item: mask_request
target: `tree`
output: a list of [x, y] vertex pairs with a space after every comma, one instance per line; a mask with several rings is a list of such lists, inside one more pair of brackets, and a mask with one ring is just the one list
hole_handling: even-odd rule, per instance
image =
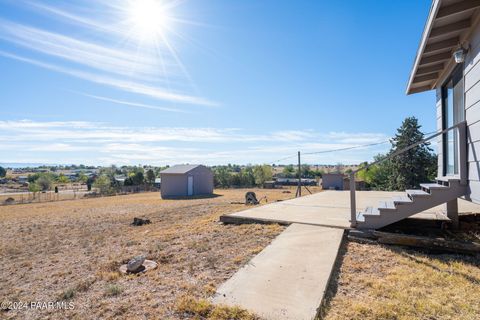
[[79, 173], [78, 177], [78, 181], [82, 183], [87, 183], [88, 179], [88, 176], [86, 175], [82, 172], [80, 173]]
[[0, 178], [2, 178], [6, 176], [6, 170], [2, 167], [0, 165]]
[[242, 168], [242, 169], [239, 174], [240, 180], [240, 185], [246, 187], [251, 187], [255, 185], [255, 178], [253, 170], [254, 169], [250, 166], [249, 166]]
[[264, 182], [271, 180], [273, 176], [273, 174], [271, 166], [267, 165], [258, 165], [253, 168], [253, 172], [255, 179], [255, 183], [258, 187], [264, 184]]
[[295, 176], [295, 169], [293, 165], [288, 165], [284, 167], [282, 172], [285, 176], [287, 178], [293, 178], [291, 177]]
[[38, 185], [41, 190], [42, 191], [46, 191], [50, 189], [52, 184], [52, 179], [47, 175], [41, 175], [35, 182], [34, 184]]
[[[436, 174], [437, 162], [436, 157], [432, 152], [433, 150], [429, 147], [430, 143], [426, 142], [401, 154], [392, 158], [390, 162], [392, 171], [390, 182], [390, 189], [401, 190], [418, 187], [420, 183], [430, 181], [434, 179]], [[420, 141], [424, 138], [424, 134], [420, 130], [421, 126], [418, 123], [418, 119], [414, 117], [408, 117], [402, 123], [401, 127], [397, 129], [397, 133], [391, 141], [392, 147], [390, 153], [400, 150]]]
[[152, 169], [148, 169], [146, 173], [146, 179], [147, 183], [152, 184], [154, 184], [156, 176], [155, 175], [154, 171]]
[[106, 175], [100, 175], [95, 181], [93, 185], [95, 188], [99, 189], [99, 191], [102, 195], [109, 194], [111, 191], [111, 183], [110, 178]]
[[66, 177], [63, 173], [59, 173], [61, 174], [57, 177], [57, 181], [60, 183], [69, 183], [70, 181], [68, 177]]
[[215, 185], [223, 188], [227, 188], [230, 187], [231, 183], [230, 171], [228, 167], [224, 166], [220, 166], [215, 168], [214, 173], [214, 179]]

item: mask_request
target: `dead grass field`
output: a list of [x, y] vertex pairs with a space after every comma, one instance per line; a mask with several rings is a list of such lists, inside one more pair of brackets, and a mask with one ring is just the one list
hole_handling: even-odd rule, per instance
[[[246, 206], [229, 203], [233, 201], [243, 201], [246, 190], [216, 190], [218, 197], [204, 199], [182, 200], [161, 200], [158, 193], [146, 193], [122, 196], [44, 203], [6, 206], [0, 207], [0, 252], [2, 259], [0, 266], [0, 297], [4, 302], [59, 301], [74, 302], [74, 310], [20, 310], [0, 311], [0, 318], [19, 319], [181, 319], [192, 317], [184, 311], [185, 303], [193, 299], [209, 298], [215, 291], [216, 287], [228, 278], [254, 255], [262, 250], [284, 228], [277, 225], [220, 225], [217, 218], [222, 214], [242, 210]], [[117, 272], [119, 266], [134, 256], [141, 254], [159, 263], [159, 268], [144, 274], [124, 276]], [[270, 202], [293, 197], [295, 193], [284, 193], [280, 190], [254, 190], [259, 197], [266, 195]], [[153, 224], [139, 227], [130, 226], [133, 217], [148, 217]]]
[[479, 257], [449, 254], [428, 254], [394, 246], [371, 245], [348, 242], [343, 249], [343, 259], [339, 271], [333, 278], [337, 280], [329, 295], [335, 295], [331, 299], [324, 318], [329, 320], [352, 319], [393, 319], [397, 320], [424, 319], [454, 319], [471, 320], [480, 319], [480, 262]]

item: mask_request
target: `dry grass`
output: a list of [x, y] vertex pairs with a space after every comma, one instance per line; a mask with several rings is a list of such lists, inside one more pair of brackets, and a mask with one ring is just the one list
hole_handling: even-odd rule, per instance
[[[0, 266], [0, 295], [3, 301], [72, 301], [76, 307], [72, 310], [27, 310], [0, 312], [0, 318], [15, 319], [114, 319], [118, 318], [139, 319], [180, 319], [198, 317], [186, 312], [179, 312], [177, 302], [181, 297], [188, 296], [194, 299], [208, 299], [215, 291], [216, 287], [229, 278], [246, 262], [285, 228], [277, 225], [220, 225], [217, 220], [221, 214], [242, 210], [246, 206], [229, 203], [233, 201], [242, 201], [246, 190], [215, 190], [220, 196], [215, 198], [188, 200], [162, 200], [157, 193], [147, 193], [123, 196], [21, 205], [0, 206], [0, 252], [2, 259]], [[132, 257], [141, 254], [159, 263], [159, 267], [144, 274], [123, 276], [118, 272], [118, 267]], [[255, 190], [260, 197], [266, 194], [270, 202], [280, 199], [291, 198], [293, 194], [284, 193], [280, 190]], [[130, 225], [134, 217], [146, 217], [152, 221], [150, 225], [135, 227]], [[212, 309], [208, 316], [213, 319], [221, 319], [221, 314], [229, 316], [229, 309]], [[237, 310], [233, 315], [241, 314], [242, 310]]]
[[465, 256], [446, 254], [426, 254], [396, 247], [353, 243], [347, 244], [345, 253], [338, 277], [336, 293], [330, 302], [325, 319], [331, 320], [336, 319], [456, 319], [474, 320], [480, 318], [480, 262], [478, 257]]

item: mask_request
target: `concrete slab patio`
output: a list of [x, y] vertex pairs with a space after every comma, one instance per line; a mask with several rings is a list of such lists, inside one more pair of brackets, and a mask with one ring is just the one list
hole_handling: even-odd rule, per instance
[[[337, 228], [349, 228], [350, 224], [349, 191], [324, 191], [312, 195], [253, 208], [227, 215], [221, 217], [221, 221], [229, 223], [256, 222], [275, 222], [287, 224], [294, 223], [298, 223]], [[380, 200], [388, 200], [395, 196], [406, 194], [402, 192], [364, 191], [357, 191], [357, 212], [362, 211], [368, 206], [376, 206]], [[443, 206], [438, 206], [410, 217], [435, 220], [443, 220], [448, 219], [442, 214]], [[461, 199], [459, 201], [459, 212], [480, 212], [480, 206]]]
[[330, 228], [308, 225], [292, 224], [269, 245], [231, 278], [219, 287], [214, 299], [215, 303], [231, 305], [238, 305], [255, 313], [263, 318], [275, 320], [282, 319], [293, 319], [298, 320], [314, 318], [323, 299], [337, 255], [341, 242], [344, 230], [337, 228]]

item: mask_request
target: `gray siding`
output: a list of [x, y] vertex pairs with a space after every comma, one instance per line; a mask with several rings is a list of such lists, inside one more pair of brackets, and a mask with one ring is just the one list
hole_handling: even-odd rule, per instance
[[468, 52], [464, 66], [465, 104], [465, 112], [468, 128], [468, 175], [470, 190], [470, 197], [473, 202], [480, 203], [480, 127], [480, 26], [477, 25], [476, 29], [473, 34], [470, 40], [470, 51]]
[[174, 197], [183, 197], [188, 196], [188, 176], [193, 176], [193, 195], [205, 195], [212, 194], [214, 185], [213, 174], [211, 170], [203, 166], [199, 166], [188, 172], [183, 174], [161, 173], [161, 195], [163, 198]]
[[[464, 94], [465, 112], [465, 119], [467, 122], [467, 134], [468, 170], [469, 194], [466, 198], [476, 203], [480, 203], [480, 25], [477, 25], [470, 39], [470, 49], [466, 57], [463, 71], [465, 96]], [[441, 79], [438, 83], [436, 99], [437, 119], [437, 129], [442, 130], [442, 121], [441, 117], [442, 111], [441, 86], [445, 79]], [[440, 178], [443, 174], [443, 147], [441, 137], [439, 137], [437, 150], [438, 154], [438, 174]]]
[[170, 197], [176, 197], [187, 196], [187, 175], [183, 174], [161, 174], [161, 194], [163, 198]]
[[339, 190], [343, 190], [344, 185], [343, 180], [344, 176], [341, 174], [324, 174], [322, 177], [322, 188], [326, 190], [332, 189]]

